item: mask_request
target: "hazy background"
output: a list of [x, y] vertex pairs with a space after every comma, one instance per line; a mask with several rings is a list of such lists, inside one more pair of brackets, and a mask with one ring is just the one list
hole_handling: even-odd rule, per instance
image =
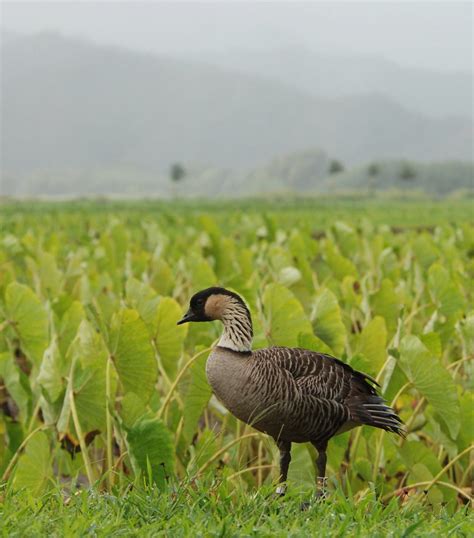
[[319, 192], [397, 190], [420, 190], [439, 195], [473, 187], [472, 52], [473, 22], [471, 2], [225, 2], [101, 2], [1, 2], [1, 193], [12, 195], [128, 194], [231, 195], [277, 192]]

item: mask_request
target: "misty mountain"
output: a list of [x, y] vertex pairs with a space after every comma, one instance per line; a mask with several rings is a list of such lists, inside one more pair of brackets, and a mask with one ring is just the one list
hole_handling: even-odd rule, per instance
[[327, 154], [348, 164], [383, 158], [440, 159], [472, 159], [472, 125], [470, 120], [461, 118], [433, 119], [412, 112], [381, 95], [369, 95], [333, 99], [319, 98], [276, 81], [253, 75], [247, 75], [200, 63], [106, 47], [54, 34], [42, 34], [31, 37], [7, 37], [2, 46], [1, 114], [2, 120], [2, 175], [13, 178], [34, 174], [63, 175], [69, 177], [105, 170], [127, 170], [133, 187], [133, 169], [147, 174], [164, 173], [173, 161], [209, 163], [216, 167], [252, 168], [278, 155], [313, 147], [323, 147]]
[[189, 55], [196, 60], [204, 60], [210, 64], [244, 73], [267, 77], [318, 97], [343, 97], [368, 94], [379, 94], [384, 95], [405, 108], [433, 117], [472, 116], [473, 112], [472, 96], [473, 88], [472, 72], [443, 72], [400, 66], [394, 62], [377, 57], [351, 56], [320, 54], [299, 48], [276, 51], [234, 51]]

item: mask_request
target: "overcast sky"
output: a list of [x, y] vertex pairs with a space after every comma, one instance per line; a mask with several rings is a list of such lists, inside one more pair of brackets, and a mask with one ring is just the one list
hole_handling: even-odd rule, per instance
[[402, 64], [441, 70], [472, 70], [472, 50], [473, 22], [471, 2], [418, 2], [410, 1], [386, 2], [382, 0], [371, 2], [231, 2], [224, 0], [212, 3], [194, 2], [145, 2], [130, 0], [126, 2], [78, 2], [2, 1], [2, 26], [9, 30], [26, 33], [48, 30], [58, 30], [65, 34], [91, 38], [97, 42], [115, 44], [139, 50], [184, 54], [191, 50], [266, 49], [293, 47], [304, 47], [314, 51], [342, 54], [358, 54], [382, 56]]

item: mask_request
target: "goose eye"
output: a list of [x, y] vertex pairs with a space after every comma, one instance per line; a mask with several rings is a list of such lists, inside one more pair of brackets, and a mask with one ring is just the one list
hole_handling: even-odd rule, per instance
[[203, 303], [203, 299], [198, 299], [197, 302], [198, 305], [202, 305]]

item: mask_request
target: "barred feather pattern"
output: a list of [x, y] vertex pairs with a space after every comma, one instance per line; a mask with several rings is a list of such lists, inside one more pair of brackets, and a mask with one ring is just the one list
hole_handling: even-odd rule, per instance
[[251, 351], [252, 325], [248, 309], [237, 301], [231, 303], [223, 314], [224, 332], [218, 346], [209, 357], [206, 369], [209, 381], [218, 399], [238, 418], [273, 437], [276, 441], [309, 442], [322, 446], [334, 435], [363, 424], [383, 429], [404, 436], [402, 421], [377, 393], [374, 380], [332, 356], [298, 348], [274, 347]]

